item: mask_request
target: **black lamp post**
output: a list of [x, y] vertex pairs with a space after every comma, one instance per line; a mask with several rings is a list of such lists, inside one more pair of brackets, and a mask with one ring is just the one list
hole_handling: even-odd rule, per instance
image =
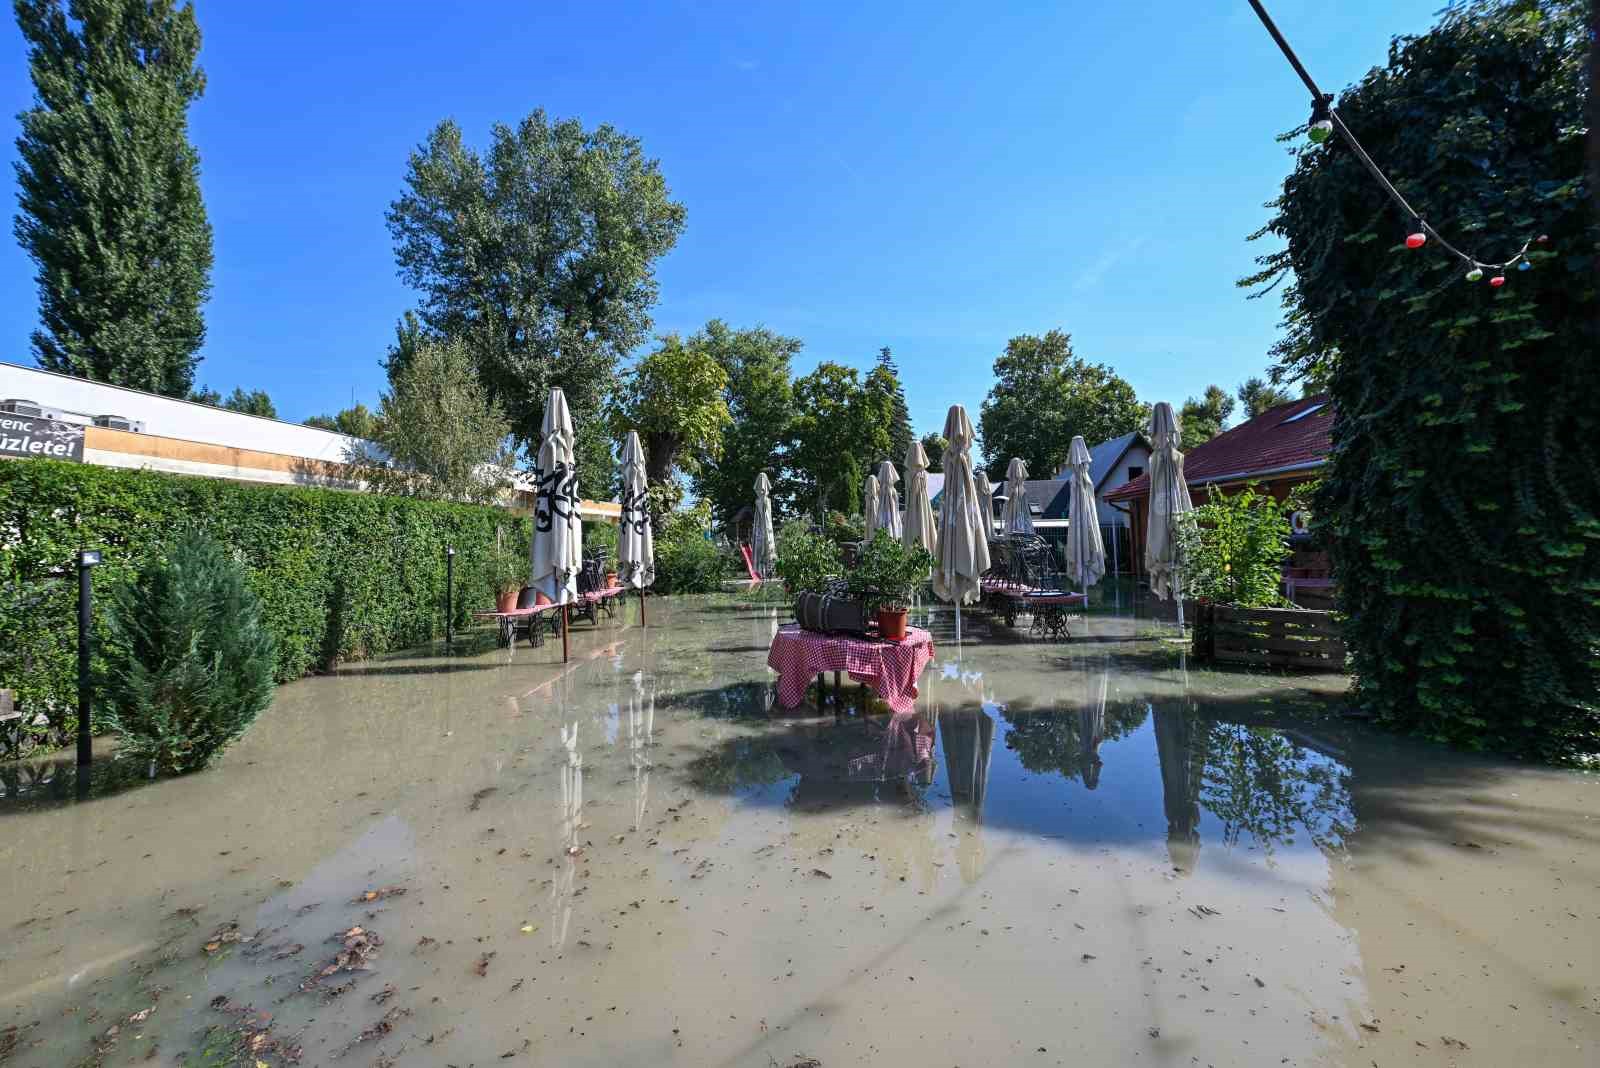
[[446, 603], [446, 639], [447, 645], [453, 645], [453, 561], [457, 551], [452, 547], [446, 547], [447, 578]]
[[78, 554], [77, 564], [79, 583], [78, 606], [78, 692], [77, 763], [81, 768], [92, 764], [92, 740], [91, 717], [92, 708], [90, 656], [92, 636], [92, 568], [101, 563], [101, 551], [81, 550]]

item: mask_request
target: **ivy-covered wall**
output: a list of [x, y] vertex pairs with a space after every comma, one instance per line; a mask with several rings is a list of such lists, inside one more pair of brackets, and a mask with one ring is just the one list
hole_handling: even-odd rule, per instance
[[493, 604], [491, 561], [498, 537], [526, 555], [529, 523], [498, 509], [311, 488], [247, 485], [218, 480], [36, 460], [0, 461], [0, 687], [16, 690], [20, 707], [52, 717], [50, 733], [60, 738], [74, 729], [76, 694], [76, 580], [72, 565], [78, 548], [102, 549], [105, 562], [93, 572], [96, 589], [105, 589], [129, 576], [139, 557], [184, 527], [200, 527], [230, 547], [247, 569], [249, 583], [263, 600], [268, 625], [277, 638], [279, 682], [338, 663], [425, 643], [444, 632], [445, 547], [455, 547], [455, 604], [458, 625], [466, 623], [472, 610]]
[[1433, 240], [1412, 251], [1402, 239], [1413, 228], [1339, 139], [1301, 148], [1267, 232], [1286, 238], [1286, 250], [1265, 257], [1261, 282], [1292, 269], [1285, 296], [1287, 336], [1277, 350], [1286, 371], [1326, 382], [1337, 406], [1332, 456], [1314, 507], [1337, 572], [1359, 703], [1384, 721], [1434, 738], [1561, 760], [1600, 751], [1600, 342], [1596, 257], [1600, 236], [1584, 171], [1587, 5], [1577, 0], [1471, 0], [1448, 8], [1430, 33], [1395, 41], [1388, 61], [1338, 97], [1341, 117], [1433, 227], [1483, 259], [1502, 261], [1530, 240], [1528, 268], [1475, 274]]

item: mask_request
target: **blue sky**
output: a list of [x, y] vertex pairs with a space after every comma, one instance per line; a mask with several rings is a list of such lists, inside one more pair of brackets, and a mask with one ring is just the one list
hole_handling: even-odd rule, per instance
[[[217, 253], [201, 383], [267, 389], [285, 419], [375, 400], [385, 383], [378, 361], [412, 295], [397, 279], [382, 212], [399, 191], [406, 155], [438, 120], [451, 116], [481, 146], [493, 121], [513, 121], [536, 107], [639, 136], [688, 212], [685, 234], [660, 267], [656, 331], [691, 331], [713, 316], [801, 337], [799, 373], [827, 358], [866, 367], [885, 343], [896, 351], [918, 432], [940, 428], [949, 403], [980, 404], [1007, 337], [1064, 328], [1081, 356], [1112, 365], [1148, 400], [1181, 400], [1213, 381], [1229, 387], [1264, 368], [1280, 315], [1273, 299], [1249, 302], [1233, 284], [1262, 249], [1246, 243], [1291, 163], [1273, 136], [1305, 120], [1309, 99], [1243, 0], [1163, 0], [1141, 4], [592, 4], [198, 0], [208, 91], [191, 115]], [[1336, 91], [1384, 60], [1390, 36], [1428, 28], [1441, 0], [1275, 0], [1272, 13], [1324, 87]], [[31, 264], [14, 242], [0, 243], [0, 359], [29, 363], [28, 338], [38, 316]], [[15, 115], [31, 103], [21, 37], [9, 17], [0, 28], [0, 102], [7, 164], [14, 160]]]

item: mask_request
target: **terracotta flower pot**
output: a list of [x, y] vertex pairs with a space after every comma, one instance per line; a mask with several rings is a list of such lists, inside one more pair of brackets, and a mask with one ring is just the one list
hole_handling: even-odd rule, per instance
[[901, 641], [906, 637], [908, 613], [905, 609], [896, 609], [880, 608], [877, 613], [877, 617], [880, 637], [886, 640]]
[[551, 599], [541, 591], [535, 591], [535, 606], [549, 605], [553, 603]]
[[518, 595], [518, 589], [514, 588], [497, 592], [496, 610], [503, 613], [514, 610]]
[[614, 571], [610, 571], [605, 574], [606, 589], [615, 589], [619, 584], [618, 577], [618, 573]]

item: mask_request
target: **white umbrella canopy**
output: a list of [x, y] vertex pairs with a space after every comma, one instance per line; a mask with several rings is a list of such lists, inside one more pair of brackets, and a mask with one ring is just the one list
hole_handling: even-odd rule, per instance
[[962, 405], [952, 405], [948, 413], [943, 435], [949, 443], [944, 454], [944, 483], [938, 527], [938, 547], [933, 574], [933, 590], [941, 599], [959, 604], [975, 602], [981, 593], [981, 576], [990, 566], [988, 543], [989, 526], [977, 495], [970, 451], [975, 437], [972, 425]]
[[876, 527], [885, 530], [896, 540], [902, 539], [903, 526], [900, 507], [899, 496], [895, 488], [900, 479], [897, 471], [889, 460], [885, 460], [880, 463], [877, 473]]
[[1153, 410], [1150, 432], [1151, 447], [1150, 468], [1149, 518], [1145, 552], [1145, 563], [1152, 592], [1160, 599], [1177, 599], [1179, 604], [1179, 623], [1182, 624], [1181, 601], [1181, 574], [1183, 562], [1177, 534], [1181, 517], [1194, 509], [1184, 474], [1184, 458], [1178, 447], [1181, 442], [1181, 434], [1170, 403], [1160, 401]]
[[622, 452], [622, 478], [618, 564], [619, 578], [627, 586], [640, 590], [653, 584], [655, 573], [653, 553], [653, 532], [647, 508], [647, 487], [645, 454], [636, 431], [629, 431]]
[[573, 425], [563, 390], [552, 387], [545, 407], [541, 429], [541, 442], [534, 470], [536, 493], [533, 534], [530, 549], [532, 586], [553, 603], [562, 604], [577, 601], [576, 579], [582, 563], [582, 531], [578, 505]]
[[1072, 438], [1068, 459], [1070, 498], [1067, 550], [1067, 562], [1074, 580], [1085, 590], [1099, 581], [1105, 575], [1105, 555], [1090, 469], [1092, 458], [1082, 435]]
[[986, 524], [985, 531], [992, 531], [994, 520], [993, 509], [995, 492], [992, 485], [985, 471], [980, 468], [974, 473], [974, 483], [976, 494], [979, 500], [982, 514]]
[[863, 539], [866, 543], [871, 541], [878, 526], [877, 506], [879, 493], [879, 483], [876, 474], [868, 474], [864, 482], [863, 495], [863, 516], [864, 520]]
[[1005, 531], [1010, 532], [1031, 534], [1035, 531], [1026, 491], [1027, 469], [1021, 457], [1013, 457], [1008, 464], [1006, 486], [1007, 499], [1003, 517]]
[[932, 555], [937, 556], [937, 530], [927, 485], [927, 456], [920, 441], [913, 440], [907, 451], [905, 462], [905, 489], [902, 543], [906, 548], [923, 547]]
[[770, 495], [770, 482], [765, 472], [761, 472], [754, 483], [755, 495], [754, 515], [752, 531], [752, 559], [758, 575], [764, 579], [770, 577], [775, 566], [776, 556], [776, 541], [773, 528]]

